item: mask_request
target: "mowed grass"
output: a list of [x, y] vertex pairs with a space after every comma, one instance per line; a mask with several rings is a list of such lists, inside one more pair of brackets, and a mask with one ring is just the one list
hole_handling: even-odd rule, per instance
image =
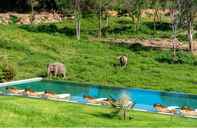
[[29, 98], [12, 97], [0, 96], [0, 127], [38, 127], [96, 127], [161, 127], [197, 127], [197, 119], [184, 118], [176, 116], [171, 117], [166, 115], [161, 115], [154, 113], [149, 113], [134, 111], [129, 112], [133, 119], [124, 121], [119, 119], [118, 117], [110, 117], [110, 113], [113, 112], [111, 108], [102, 107], [94, 106], [90, 106], [78, 104], [74, 104], [62, 102], [57, 102], [44, 100], [28, 99]]
[[[197, 66], [186, 64], [170, 64], [160, 63], [155, 60], [156, 56], [163, 52], [159, 50], [151, 50], [133, 51], [132, 49], [94, 41], [90, 41], [84, 38], [80, 41], [75, 40], [75, 38], [61, 33], [32, 32], [14, 25], [6, 26], [0, 25], [0, 63], [5, 62], [2, 60], [7, 60], [16, 67], [17, 74], [15, 79], [23, 79], [46, 75], [47, 64], [53, 62], [63, 62], [67, 69], [67, 80], [71, 81], [105, 85], [127, 87], [137, 87], [149, 89], [171, 91], [183, 92], [197, 94]], [[117, 63], [117, 57], [123, 54], [127, 54], [129, 58], [129, 63], [127, 68], [123, 69], [112, 66]]]

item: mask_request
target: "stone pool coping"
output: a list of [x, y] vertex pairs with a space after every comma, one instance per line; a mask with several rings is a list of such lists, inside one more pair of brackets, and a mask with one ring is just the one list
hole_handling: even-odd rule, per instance
[[36, 77], [38, 78], [34, 78], [22, 80], [12, 81], [10, 82], [0, 83], [0, 89], [1, 87], [12, 86], [20, 84], [25, 84], [26, 83], [40, 81], [44, 79], [40, 77]]

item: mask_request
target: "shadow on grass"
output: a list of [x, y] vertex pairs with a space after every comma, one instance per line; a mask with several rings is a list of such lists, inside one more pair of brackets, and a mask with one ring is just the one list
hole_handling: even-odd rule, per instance
[[[107, 119], [115, 119], [124, 120], [122, 119], [121, 118], [118, 114], [118, 111], [113, 111], [110, 113], [111, 112], [107, 113], [95, 113], [89, 114], [93, 116], [102, 118]], [[127, 120], [130, 120], [134, 119], [134, 116], [130, 114]]]
[[154, 27], [155, 27], [157, 31], [168, 31], [172, 30], [171, 25], [170, 23], [162, 22], [155, 22], [157, 23], [150, 22], [146, 22], [142, 24], [146, 25], [149, 29], [154, 29]]
[[145, 51], [147, 52], [152, 51], [161, 51], [161, 48], [160, 47], [146, 46], [145, 46], [141, 43], [135, 42], [137, 43], [133, 42], [127, 42], [121, 41], [123, 42], [112, 42], [110, 43], [118, 46], [123, 47], [124, 47], [134, 52], [138, 52]]
[[91, 113], [93, 114], [89, 114], [96, 117], [101, 117], [107, 119], [111, 119], [115, 117], [116, 116], [114, 116], [109, 113]]
[[143, 44], [139, 43], [134, 43], [128, 46], [130, 47], [128, 47], [131, 51], [135, 52], [144, 51], [148, 51], [146, 52], [150, 51], [155, 50], [160, 50], [160, 48], [158, 47], [144, 46]]
[[118, 34], [125, 33], [133, 33], [134, 31], [132, 27], [132, 25], [120, 25], [122, 26], [118, 26], [114, 28], [109, 29], [108, 33]]
[[53, 24], [45, 24], [41, 25], [21, 25], [20, 28], [26, 30], [30, 32], [32, 32], [41, 33], [39, 32], [51, 34], [55, 33], [59, 33], [69, 36], [74, 36], [75, 34], [75, 30], [74, 28], [66, 27], [62, 28], [58, 28], [57, 25]]

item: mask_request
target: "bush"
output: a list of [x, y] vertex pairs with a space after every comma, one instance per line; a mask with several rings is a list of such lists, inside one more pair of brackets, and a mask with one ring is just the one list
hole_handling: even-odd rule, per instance
[[197, 34], [196, 32], [193, 36], [194, 39], [197, 39]]
[[187, 41], [188, 39], [186, 34], [179, 34], [177, 37], [179, 41]]
[[28, 25], [23, 25], [19, 27], [26, 30], [27, 30], [31, 32], [41, 32], [50, 33], [54, 33], [58, 32], [58, 27], [54, 24], [45, 24], [36, 26]]
[[108, 32], [110, 31], [110, 27], [108, 25], [107, 27], [103, 27], [101, 31], [103, 36], [106, 37]]
[[48, 76], [48, 72], [45, 70], [42, 71], [37, 74], [38, 77], [41, 77], [46, 78]]
[[172, 53], [173, 52], [167, 51], [165, 52], [164, 52], [155, 57], [155, 60], [162, 63], [174, 64], [172, 63], [177, 64], [187, 64], [196, 65], [197, 61], [197, 58], [196, 58], [190, 53], [182, 51], [177, 51], [176, 55], [176, 59], [174, 61]]
[[10, 18], [12, 24], [16, 24], [18, 19], [18, 17], [13, 15], [11, 15]]
[[6, 63], [6, 64], [1, 65], [0, 74], [0, 81], [9, 81], [13, 80], [16, 75], [16, 72], [14, 67], [10, 64]]
[[3, 73], [1, 67], [0, 70], [0, 82], [3, 82]]
[[40, 32], [54, 33], [58, 31], [57, 26], [53, 24], [49, 24], [47, 25], [41, 25], [37, 27], [37, 31]]

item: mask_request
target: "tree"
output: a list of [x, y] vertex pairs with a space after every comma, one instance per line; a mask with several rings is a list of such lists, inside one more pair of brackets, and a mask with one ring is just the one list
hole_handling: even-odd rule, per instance
[[178, 42], [177, 37], [177, 29], [179, 21], [178, 20], [178, 11], [176, 9], [176, 4], [174, 0], [172, 0], [172, 2], [170, 8], [170, 16], [171, 20], [172, 34], [172, 39], [173, 53], [173, 61], [176, 61], [176, 50]]
[[136, 32], [139, 28], [140, 22], [141, 24], [141, 19], [142, 11], [146, 5], [146, 1], [144, 0], [124, 0], [124, 7], [127, 11], [129, 15], [132, 19], [132, 21], [135, 26], [135, 27]]
[[55, 2], [55, 3], [57, 10], [61, 11], [63, 14], [67, 14], [68, 15], [69, 14], [73, 14], [74, 10], [73, 11], [74, 7], [74, 2], [73, 1], [75, 0], [54, 0]]
[[80, 24], [81, 16], [81, 9], [80, 4], [81, 6], [81, 0], [55, 0], [56, 4], [57, 4], [57, 8], [63, 12], [63, 13], [69, 15], [73, 15], [74, 13], [75, 21], [75, 28], [76, 36], [77, 40], [80, 40], [80, 32], [81, 28]]
[[40, 3], [41, 0], [29, 0], [31, 8], [31, 23], [33, 23], [35, 15], [34, 8], [36, 6]]
[[193, 40], [193, 23], [197, 13], [197, 0], [177, 0], [177, 9], [179, 13], [180, 24], [187, 29], [187, 33], [189, 46], [189, 50], [193, 53], [194, 49]]
[[151, 0], [151, 4], [154, 11], [153, 17], [154, 27], [154, 33], [156, 33], [156, 28], [158, 20], [159, 21], [161, 21], [161, 17], [159, 9], [160, 11], [161, 7], [160, 5], [162, 4], [159, 2], [163, 2], [160, 0]]
[[103, 12], [106, 11], [112, 1], [110, 0], [98, 0], [97, 2], [96, 0], [97, 7], [98, 5], [98, 10], [97, 10], [99, 18], [98, 31], [98, 37], [101, 38], [102, 36], [102, 35], [103, 21], [102, 23], [103, 19]]
[[75, 4], [74, 2], [75, 6], [74, 12], [75, 16], [75, 19], [76, 33], [77, 40], [80, 40], [80, 20], [81, 16], [80, 5], [80, 0], [75, 0]]

